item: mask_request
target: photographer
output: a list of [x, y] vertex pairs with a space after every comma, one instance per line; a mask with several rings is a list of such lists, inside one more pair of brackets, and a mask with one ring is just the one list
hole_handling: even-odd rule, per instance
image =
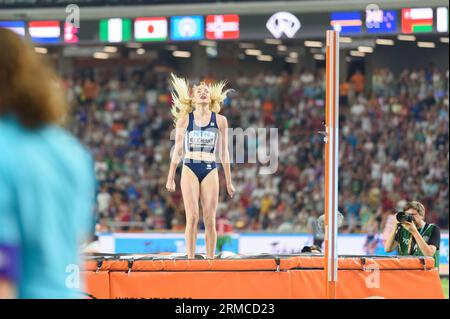
[[386, 252], [391, 252], [398, 246], [399, 255], [424, 256], [432, 256], [435, 261], [435, 267], [439, 268], [439, 256], [440, 234], [440, 229], [435, 224], [429, 224], [425, 222], [425, 208], [420, 202], [412, 201], [406, 204], [404, 211], [396, 214], [395, 223], [395, 228], [388, 238], [385, 243], [385, 248]]

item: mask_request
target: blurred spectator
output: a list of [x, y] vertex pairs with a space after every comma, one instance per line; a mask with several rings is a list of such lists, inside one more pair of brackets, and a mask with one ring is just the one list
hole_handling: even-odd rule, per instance
[[110, 205], [111, 199], [111, 195], [108, 191], [106, 186], [104, 185], [103, 185], [100, 192], [98, 193], [97, 198], [97, 209], [99, 213], [103, 216], [107, 213]]
[[359, 70], [358, 70], [351, 76], [350, 81], [353, 85], [356, 93], [362, 93], [364, 90], [365, 78], [361, 71]]

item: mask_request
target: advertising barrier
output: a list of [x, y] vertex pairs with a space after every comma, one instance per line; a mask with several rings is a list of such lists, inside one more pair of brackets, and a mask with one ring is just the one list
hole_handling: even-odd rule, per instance
[[[309, 255], [280, 255], [274, 254], [246, 255], [214, 260], [193, 260], [179, 259], [175, 256], [159, 254], [154, 255], [126, 256], [121, 255], [92, 257], [86, 261], [83, 273], [87, 286], [86, 294], [92, 298], [163, 298], [264, 299], [268, 298], [299, 299], [319, 299], [325, 297], [323, 281], [324, 257]], [[439, 299], [444, 297], [438, 273], [432, 258], [365, 256], [338, 257], [339, 282], [337, 286], [337, 298], [353, 299], [358, 298], [426, 298]]]
[[[185, 253], [184, 233], [111, 233], [109, 234], [99, 234], [100, 248], [103, 253], [129, 253], [142, 254], [166, 252], [177, 253]], [[232, 235], [231, 243], [225, 245], [222, 251], [227, 251], [239, 254], [266, 253], [276, 254], [291, 253], [299, 253], [303, 247], [312, 245], [313, 241], [312, 235], [308, 234], [280, 233], [237, 233]], [[365, 234], [340, 234], [338, 237], [338, 253], [341, 255], [395, 255], [396, 252], [389, 254], [384, 251], [381, 236], [369, 236]], [[448, 274], [448, 257], [449, 237], [448, 233], [441, 233], [440, 256], [440, 264], [441, 272]], [[197, 242], [197, 253], [206, 253], [205, 247], [204, 234], [199, 234]]]

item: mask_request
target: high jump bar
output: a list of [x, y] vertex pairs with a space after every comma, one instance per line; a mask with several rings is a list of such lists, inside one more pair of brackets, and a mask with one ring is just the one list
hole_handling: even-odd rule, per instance
[[338, 264], [337, 246], [338, 216], [338, 189], [339, 145], [339, 32], [329, 30], [326, 34], [326, 117], [325, 124], [326, 128], [325, 151], [325, 186], [324, 190], [325, 210], [325, 235], [324, 239], [325, 251], [325, 290], [327, 299], [336, 299], [337, 272]]

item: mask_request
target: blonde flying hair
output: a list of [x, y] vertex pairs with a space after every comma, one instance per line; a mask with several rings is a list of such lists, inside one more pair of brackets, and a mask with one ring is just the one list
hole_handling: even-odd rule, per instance
[[[176, 125], [177, 120], [185, 116], [190, 113], [194, 110], [192, 99], [190, 92], [189, 80], [177, 77], [173, 72], [171, 75], [172, 78], [171, 82], [172, 86], [171, 90], [172, 100], [172, 105], [171, 112], [174, 118], [174, 124]], [[211, 102], [209, 107], [212, 112], [219, 113], [223, 102], [231, 90], [229, 89], [224, 91], [224, 88], [228, 82], [224, 81], [220, 81], [220, 82], [212, 84], [207, 84], [209, 89], [210, 93]], [[196, 84], [192, 87], [195, 88]]]
[[49, 124], [55, 124], [62, 125], [66, 117], [68, 110], [68, 104], [65, 97], [65, 93], [62, 82], [48, 62], [46, 58], [37, 54], [29, 43], [10, 30], [0, 27], [0, 116], [8, 114], [13, 114], [27, 128], [31, 129], [40, 127]]

